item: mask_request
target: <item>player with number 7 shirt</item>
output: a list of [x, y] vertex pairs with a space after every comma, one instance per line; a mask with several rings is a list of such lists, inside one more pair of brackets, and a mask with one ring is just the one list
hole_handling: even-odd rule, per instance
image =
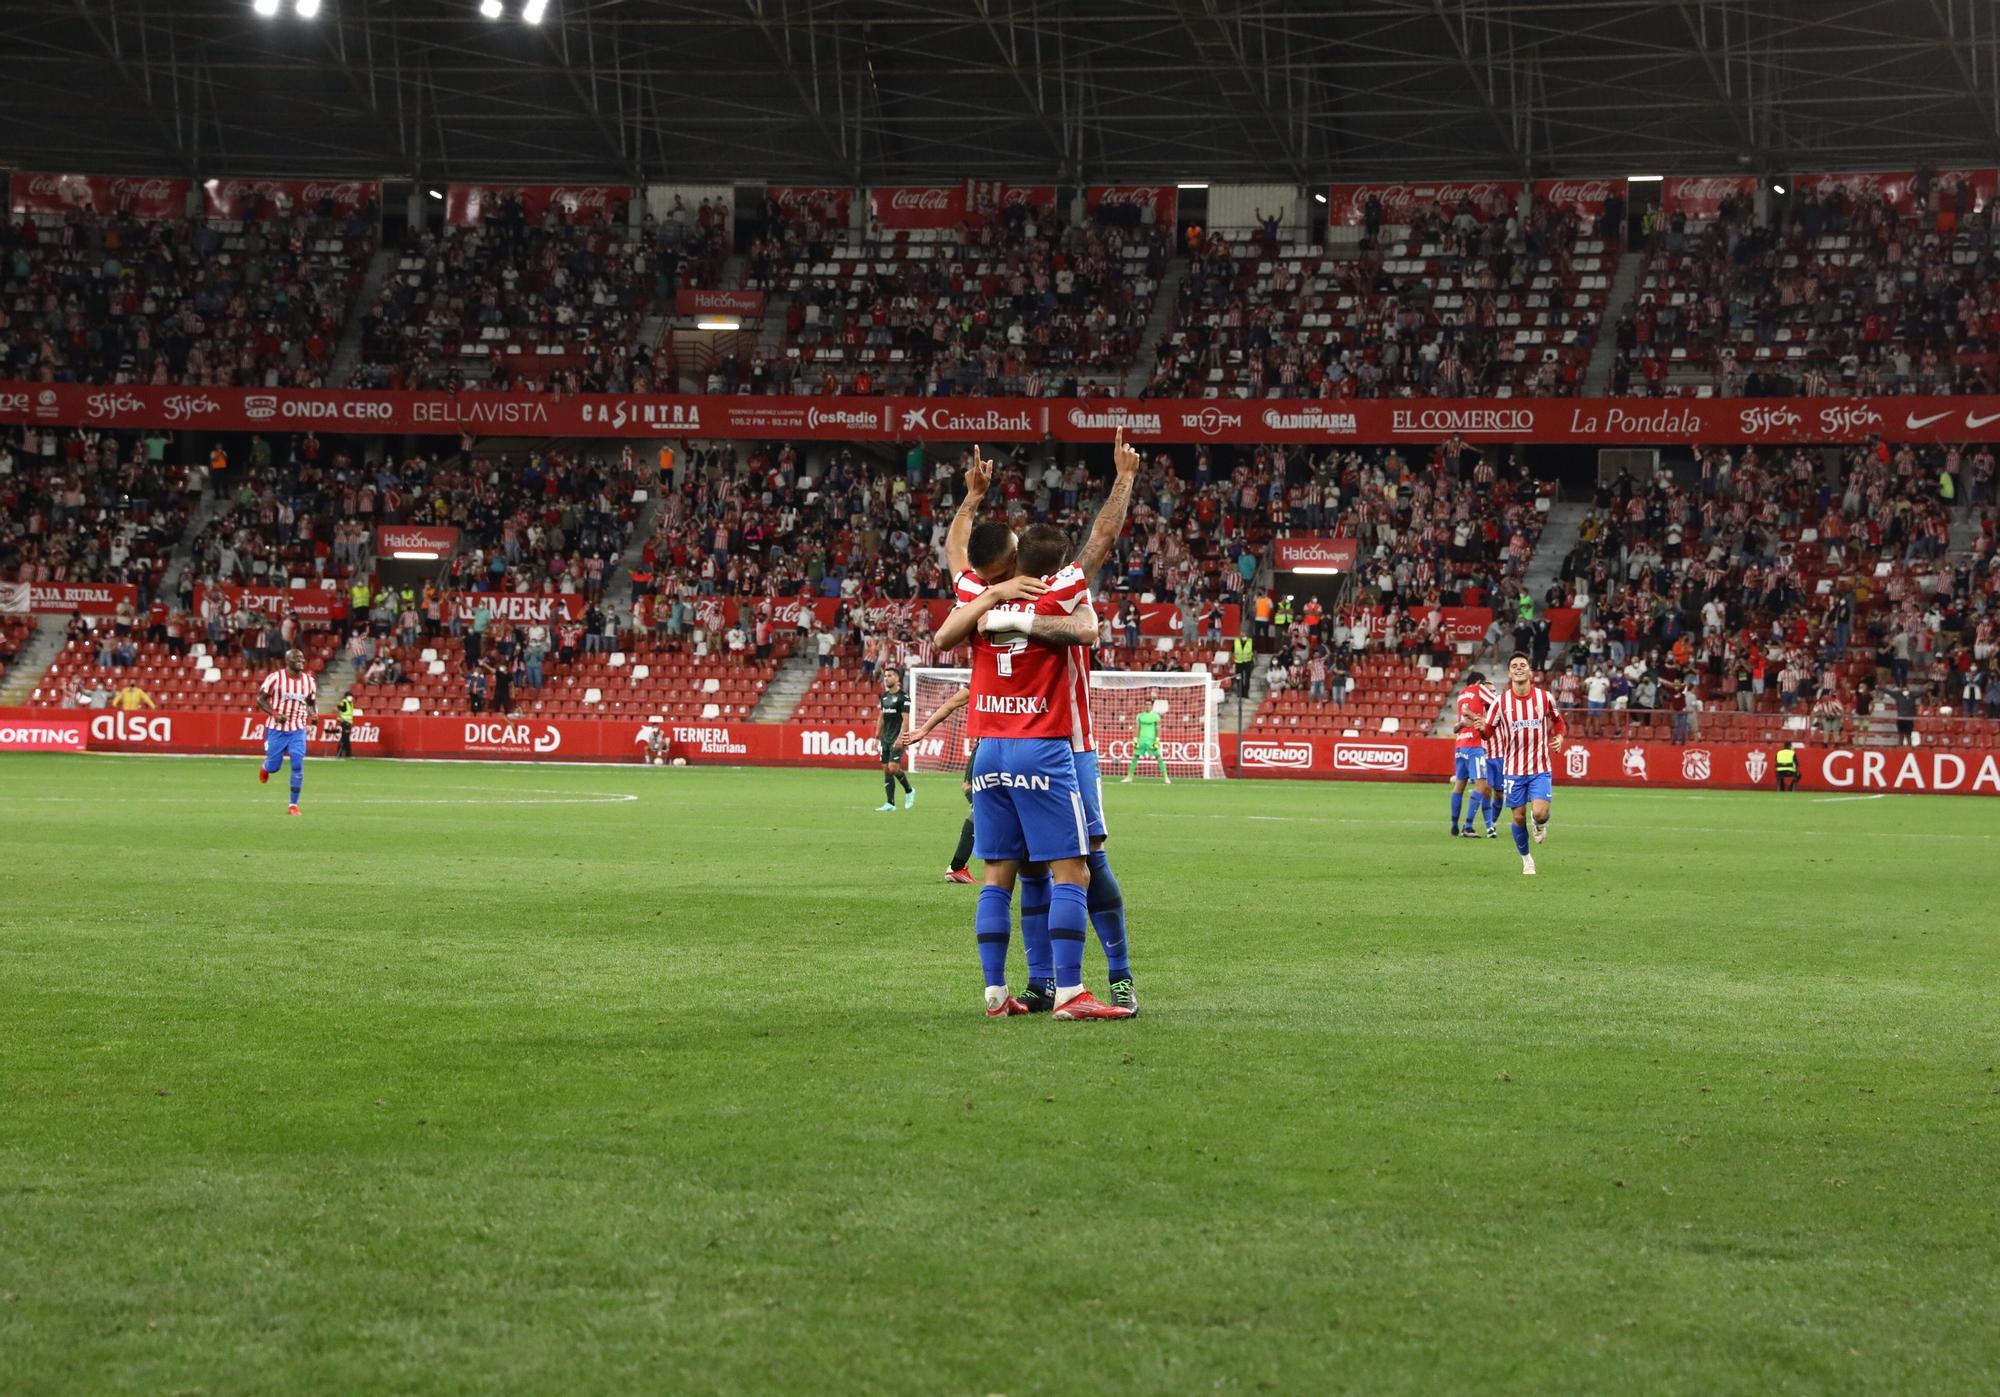
[[[1022, 881], [1024, 935], [1030, 954], [1030, 994], [1046, 993], [1057, 1020], [1132, 1017], [1136, 1007], [1101, 1003], [1082, 986], [1083, 940], [1090, 918], [1092, 816], [1080, 785], [1076, 754], [1088, 750], [1087, 653], [1096, 640], [1097, 621], [1084, 571], [1060, 561], [1070, 553], [1068, 536], [1051, 524], [1032, 525], [1018, 539], [1005, 522], [969, 523], [990, 479], [990, 468], [976, 451], [967, 476], [967, 499], [954, 522], [948, 551], [954, 564], [964, 563], [956, 584], [961, 604], [940, 627], [935, 639], [940, 652], [970, 641], [973, 649], [967, 733], [978, 742], [971, 778], [976, 850], [986, 867], [975, 922], [989, 1017], [1029, 1012], [1031, 1006], [1007, 992], [1005, 968], [1014, 885]], [[1046, 897], [1047, 966], [1039, 966], [1029, 918], [1039, 922], [1044, 909], [1029, 906], [1030, 897]], [[1043, 559], [1054, 570], [1042, 578], [1018, 567], [1029, 558]], [[1026, 865], [1046, 869], [1046, 879], [1022, 876]]]

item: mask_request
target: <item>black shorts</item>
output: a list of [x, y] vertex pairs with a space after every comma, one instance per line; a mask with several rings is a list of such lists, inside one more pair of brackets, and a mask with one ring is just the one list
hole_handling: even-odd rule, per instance
[[893, 744], [901, 737], [900, 726], [881, 729], [878, 733], [878, 740], [881, 761], [885, 764], [897, 763], [899, 759], [893, 752]]

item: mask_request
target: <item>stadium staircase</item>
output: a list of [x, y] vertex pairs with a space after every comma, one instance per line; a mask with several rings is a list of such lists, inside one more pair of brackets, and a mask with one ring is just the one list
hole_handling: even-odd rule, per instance
[[26, 705], [54, 660], [64, 647], [68, 616], [46, 615], [37, 618], [33, 636], [16, 656], [4, 683], [0, 685], [0, 708]]
[[1137, 397], [1151, 380], [1157, 358], [1154, 349], [1172, 330], [1179, 318], [1182, 278], [1187, 269], [1186, 258], [1177, 256], [1167, 262], [1162, 272], [1160, 288], [1139, 339], [1132, 363], [1126, 372], [1122, 388], [1123, 397]]
[[1583, 396], [1608, 397], [1616, 362], [1616, 327], [1620, 318], [1631, 305], [1638, 286], [1643, 258], [1641, 253], [1628, 247], [1620, 259], [1607, 295], [1603, 320], [1585, 370], [1582, 388]]
[[[666, 490], [656, 484], [649, 487], [647, 503], [632, 528], [629, 542], [617, 562], [604, 592], [604, 608], [609, 615], [623, 619], [629, 614], [632, 597], [631, 571], [641, 561], [646, 544], [653, 536], [665, 504]], [[660, 448], [668, 443], [664, 438], [635, 444], [635, 452], [641, 460], [656, 459]]]
[[749, 722], [775, 723], [791, 721], [818, 671], [817, 660], [810, 654], [795, 654], [784, 661], [749, 715]]
[[[318, 676], [317, 711], [324, 713], [333, 711], [340, 697], [353, 689], [357, 678], [357, 673], [352, 659], [343, 648], [335, 652]], [[365, 710], [364, 694], [356, 694], [356, 703]]]
[[1962, 502], [1953, 512], [1949, 546], [1952, 557], [1964, 556], [1973, 548], [1979, 537], [1979, 511]]
[[336, 348], [326, 381], [331, 385], [344, 385], [349, 382], [357, 365], [362, 351], [364, 318], [379, 296], [391, 270], [395, 254], [386, 248], [378, 248], [371, 261], [352, 304], [353, 308]]
[[1524, 577], [1524, 586], [1540, 611], [1546, 591], [1559, 578], [1564, 561], [1578, 544], [1581, 523], [1590, 509], [1586, 504], [1558, 500], [1551, 508]]

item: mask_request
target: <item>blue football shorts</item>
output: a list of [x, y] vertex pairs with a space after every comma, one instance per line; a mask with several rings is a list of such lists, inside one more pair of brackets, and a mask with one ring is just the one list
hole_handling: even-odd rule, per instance
[[983, 860], [1022, 860], [1044, 862], [1086, 856], [1088, 821], [1079, 787], [1076, 758], [1067, 740], [1052, 738], [983, 738], [978, 744], [971, 781], [976, 855]]

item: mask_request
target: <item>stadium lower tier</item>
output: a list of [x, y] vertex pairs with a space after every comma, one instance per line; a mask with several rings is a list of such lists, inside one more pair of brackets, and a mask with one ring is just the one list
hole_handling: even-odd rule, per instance
[[[636, 720], [389, 716], [364, 715], [351, 736], [356, 756], [641, 764], [653, 729]], [[254, 713], [70, 711], [0, 709], [0, 751], [200, 753], [262, 757], [263, 724]], [[1557, 800], [1564, 786], [1771, 789], [1776, 785], [1776, 752], [1770, 745], [1669, 743], [1573, 739], [1558, 759]], [[1272, 738], [1224, 733], [1219, 739], [1223, 769], [1234, 777], [1446, 781], [1452, 773], [1454, 746], [1447, 738], [1348, 740], [1322, 737]], [[1853, 794], [1953, 794], [2000, 796], [2000, 752], [1965, 747], [1800, 746], [1801, 790]], [[869, 767], [880, 764], [880, 751], [870, 733], [809, 724], [689, 723], [665, 724], [669, 757], [692, 764]], [[338, 721], [322, 714], [308, 740], [311, 757], [332, 758], [340, 736]], [[1104, 765], [1113, 772], [1130, 757], [1129, 738], [1103, 743]]]

